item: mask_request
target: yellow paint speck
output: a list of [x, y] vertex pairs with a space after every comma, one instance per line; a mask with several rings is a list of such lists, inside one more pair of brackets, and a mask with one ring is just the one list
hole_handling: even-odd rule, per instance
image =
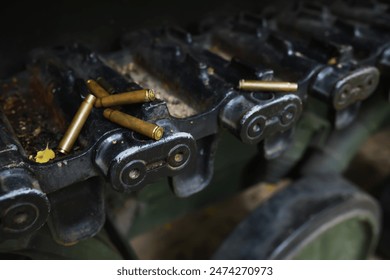
[[50, 160], [55, 158], [55, 154], [53, 150], [48, 147], [48, 144], [46, 148], [47, 149], [40, 151], [38, 151], [35, 157], [35, 162], [40, 163], [46, 163]]

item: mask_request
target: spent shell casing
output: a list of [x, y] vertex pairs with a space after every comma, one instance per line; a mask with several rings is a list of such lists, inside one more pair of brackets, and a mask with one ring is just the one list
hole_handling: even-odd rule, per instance
[[296, 83], [285, 82], [275, 81], [252, 80], [241, 80], [240, 79], [238, 88], [242, 90], [255, 91], [265, 91], [286, 92], [294, 92], [298, 90], [298, 84]]
[[121, 112], [117, 110], [109, 109], [105, 109], [103, 113], [104, 117], [113, 122], [119, 125], [132, 130], [150, 138], [155, 140], [159, 140], [162, 138], [164, 131], [163, 127], [150, 123], [129, 115]]
[[153, 90], [147, 89], [144, 89], [140, 90], [132, 91], [130, 92], [120, 93], [100, 98], [97, 99], [95, 103], [95, 107], [109, 107], [121, 105], [141, 103], [149, 102], [155, 100], [155, 95]]
[[97, 97], [98, 98], [100, 98], [111, 95], [104, 89], [104, 88], [95, 81], [90, 79], [91, 80], [87, 80], [87, 86], [93, 95]]
[[87, 119], [94, 105], [96, 98], [93, 94], [89, 94], [84, 100], [80, 106], [68, 128], [59, 144], [57, 149], [60, 153], [67, 154], [71, 151], [73, 146], [79, 135], [81, 130]]

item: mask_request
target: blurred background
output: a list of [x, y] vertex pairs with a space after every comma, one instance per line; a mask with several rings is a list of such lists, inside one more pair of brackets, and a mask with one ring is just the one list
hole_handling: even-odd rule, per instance
[[[3, 3], [0, 12], [0, 32], [1, 36], [0, 53], [0, 76], [8, 75], [22, 69], [28, 54], [33, 48], [76, 42], [82, 43], [89, 47], [101, 52], [110, 51], [118, 47], [120, 35], [128, 31], [156, 26], [169, 25], [177, 25], [185, 27], [211, 16], [215, 17], [234, 14], [240, 11], [255, 11], [271, 1], [267, 0], [255, 1], [251, 0], [231, 1], [218, 0], [208, 1], [203, 0], [189, 1], [168, 0], [164, 1], [153, 0], [149, 1], [135, 0], [118, 0], [114, 1], [102, 0], [97, 1], [89, 0], [78, 1], [74, 0], [64, 0], [54, 1], [43, 0], [39, 1], [7, 1]], [[284, 1], [287, 5], [290, 1]]]

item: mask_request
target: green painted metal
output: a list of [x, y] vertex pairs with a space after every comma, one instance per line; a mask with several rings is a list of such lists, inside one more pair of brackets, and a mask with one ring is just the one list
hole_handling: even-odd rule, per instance
[[306, 246], [296, 255], [294, 259], [308, 260], [312, 259], [325, 260], [344, 260], [363, 259], [367, 258], [367, 253], [370, 242], [368, 242], [372, 237], [365, 221], [357, 217], [340, 223], [326, 231]]
[[194, 210], [220, 200], [240, 191], [242, 188], [242, 172], [246, 164], [257, 152], [257, 146], [251, 146], [243, 144], [227, 132], [223, 132], [216, 155], [214, 176], [210, 185], [203, 191], [188, 198], [178, 198], [172, 193], [166, 180], [149, 186], [145, 188], [138, 193], [137, 200], [141, 205], [141, 209], [138, 214], [133, 223], [129, 233], [130, 237], [134, 236], [160, 225], [166, 223], [182, 216]]
[[98, 260], [107, 260], [111, 259], [116, 260], [122, 259], [122, 256], [112, 244], [109, 239], [107, 233], [103, 230], [96, 236], [92, 238], [78, 242], [78, 243], [71, 246], [62, 246], [54, 241], [47, 226], [40, 230], [27, 241], [21, 242], [14, 241], [12, 245], [8, 243], [8, 248], [3, 248], [0, 251], [0, 259], [2, 255], [1, 252], [18, 256], [22, 256], [27, 258], [39, 260], [52, 259], [72, 259], [79, 260], [83, 259]]
[[304, 174], [309, 174], [315, 172], [321, 172], [325, 171], [329, 173], [340, 173], [346, 170], [350, 162], [364, 142], [374, 133], [380, 129], [390, 118], [390, 107], [387, 101], [380, 95], [376, 95], [364, 103], [359, 115], [357, 119], [348, 127], [342, 130], [334, 132], [324, 144], [320, 151], [304, 164], [302, 170]]

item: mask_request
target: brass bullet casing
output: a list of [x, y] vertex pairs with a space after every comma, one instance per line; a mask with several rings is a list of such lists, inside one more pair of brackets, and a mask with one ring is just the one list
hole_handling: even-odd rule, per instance
[[57, 150], [61, 153], [68, 154], [71, 150], [80, 133], [80, 132], [88, 117], [94, 105], [96, 98], [93, 94], [89, 94], [84, 100], [76, 113], [65, 134], [58, 146]]
[[273, 81], [251, 80], [240, 80], [239, 83], [239, 89], [243, 90], [254, 91], [265, 91], [286, 92], [294, 92], [298, 90], [298, 84], [296, 83], [285, 82]]
[[105, 109], [103, 114], [105, 118], [113, 122], [126, 128], [130, 129], [150, 138], [155, 140], [159, 140], [163, 137], [164, 129], [157, 125], [150, 123], [129, 115], [116, 110], [110, 109]]
[[104, 89], [104, 88], [95, 81], [90, 79], [90, 80], [87, 81], [87, 86], [92, 93], [94, 95], [99, 98], [100, 98], [111, 95]]
[[98, 98], [95, 103], [95, 107], [111, 107], [121, 105], [149, 102], [155, 100], [155, 95], [153, 90], [145, 89], [141, 89], [143, 90], [138, 90], [130, 92], [121, 93], [103, 97], [102, 98]]

